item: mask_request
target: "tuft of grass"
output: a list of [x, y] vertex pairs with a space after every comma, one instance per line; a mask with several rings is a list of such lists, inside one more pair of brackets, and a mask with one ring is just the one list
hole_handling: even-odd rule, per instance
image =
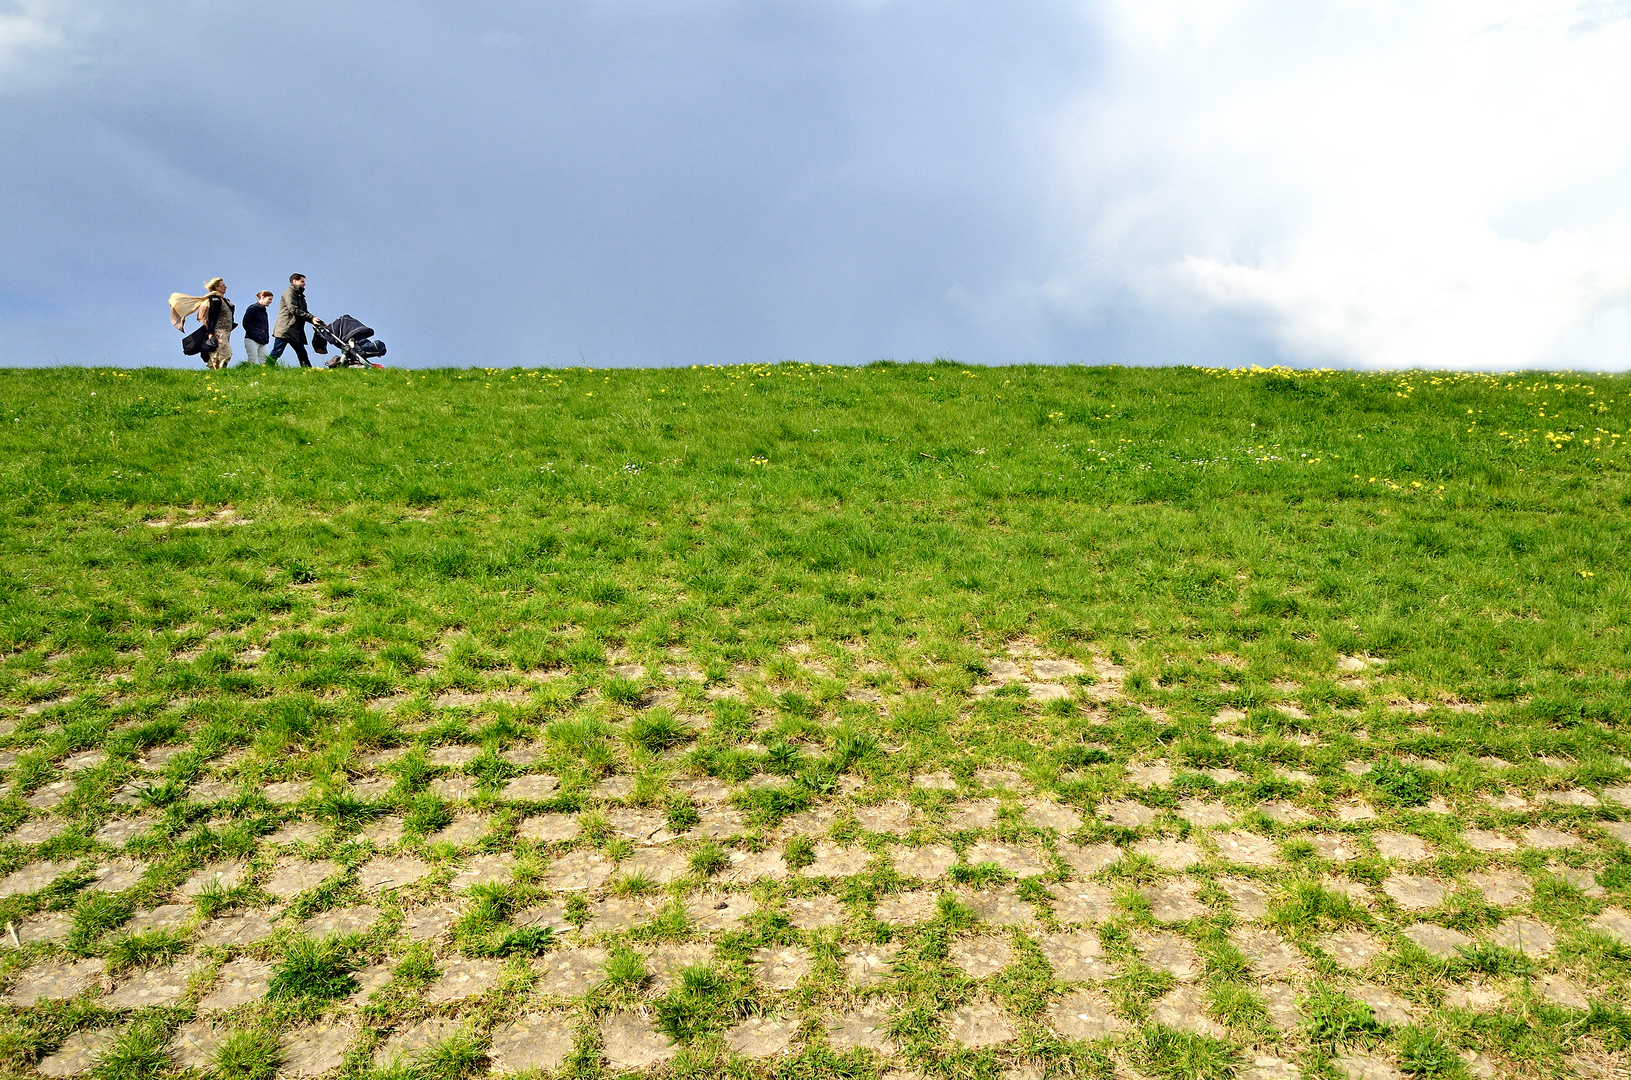
[[163, 930], [155, 930], [142, 933], [119, 936], [112, 940], [107, 947], [105, 958], [110, 971], [116, 972], [133, 967], [140, 967], [169, 962], [187, 950], [188, 942], [180, 934]]
[[646, 692], [643, 685], [635, 680], [617, 676], [613, 676], [605, 680], [601, 686], [601, 694], [604, 699], [616, 704], [628, 707], [634, 707], [644, 703]]
[[1149, 1026], [1135, 1039], [1129, 1049], [1131, 1055], [1149, 1075], [1167, 1080], [1232, 1080], [1241, 1060], [1239, 1052], [1227, 1043], [1194, 1033], [1175, 1031], [1161, 1026]]
[[1404, 806], [1418, 806], [1427, 803], [1431, 792], [1431, 781], [1429, 775], [1420, 768], [1388, 759], [1384, 759], [1375, 763], [1367, 777], [1378, 792], [1392, 802]]
[[652, 709], [635, 717], [629, 727], [629, 738], [632, 743], [651, 753], [659, 753], [688, 741], [694, 736], [692, 730], [665, 709]]
[[331, 938], [316, 940], [306, 937], [296, 937], [285, 945], [282, 957], [273, 970], [268, 995], [272, 1000], [297, 999], [329, 1000], [349, 995], [357, 989], [357, 984], [351, 973], [350, 951], [344, 940]]
[[165, 1049], [167, 1034], [161, 1021], [155, 1018], [141, 1020], [131, 1025], [101, 1057], [91, 1073], [93, 1080], [148, 1080], [172, 1069], [172, 1063]]
[[215, 1059], [215, 1072], [219, 1080], [274, 1080], [281, 1058], [281, 1053], [276, 1035], [268, 1030], [256, 1028], [234, 1030], [217, 1051]]

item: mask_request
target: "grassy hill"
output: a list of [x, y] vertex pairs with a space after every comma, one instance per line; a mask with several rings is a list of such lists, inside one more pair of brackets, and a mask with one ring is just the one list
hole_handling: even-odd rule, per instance
[[[171, 1072], [170, 1046], [198, 1044], [196, 1064], [226, 1076], [405, 1068], [442, 1080], [504, 1069], [519, 1015], [562, 1031], [566, 1070], [596, 1076], [639, 1023], [660, 1071], [866, 1077], [895, 1066], [940, 1075], [1106, 1075], [1117, 1066], [1160, 1077], [1378, 1073], [1457, 1077], [1623, 1067], [1631, 1026], [1625, 803], [1631, 802], [1625, 616], [1626, 380], [1608, 376], [969, 367], [939, 364], [616, 371], [0, 371], [0, 914], [24, 932], [0, 963], [15, 1002], [94, 967], [98, 990], [20, 1005], [0, 1028], [0, 1066], [15, 1071], [95, 1043], [108, 1078]], [[219, 964], [268, 964], [262, 992], [204, 1023]], [[888, 1057], [822, 1025], [872, 1009], [894, 1045]], [[593, 957], [594, 989], [552, 993], [550, 958]], [[249, 913], [272, 920], [256, 939], [216, 945], [208, 927]], [[446, 997], [440, 980], [476, 960], [491, 964], [479, 996]], [[375, 883], [368, 867], [396, 858], [430, 868], [411, 884]], [[121, 989], [144, 977], [186, 988], [121, 1007]], [[308, 919], [374, 914], [327, 943]], [[756, 903], [740, 924], [714, 925], [706, 902]], [[846, 964], [868, 948], [889, 960], [871, 985]], [[1071, 948], [1092, 951], [1096, 975], [1064, 978]], [[454, 904], [440, 932], [415, 936], [423, 911]], [[590, 888], [560, 875], [586, 861], [607, 867]], [[482, 857], [503, 859], [504, 873], [465, 889]], [[900, 896], [929, 905], [913, 918], [880, 915]], [[290, 866], [327, 872], [280, 896]], [[662, 965], [688, 948], [704, 962], [668, 976]], [[793, 950], [796, 985], [762, 951]], [[792, 1042], [760, 1059], [770, 1027]], [[219, 887], [184, 888], [225, 866]]]

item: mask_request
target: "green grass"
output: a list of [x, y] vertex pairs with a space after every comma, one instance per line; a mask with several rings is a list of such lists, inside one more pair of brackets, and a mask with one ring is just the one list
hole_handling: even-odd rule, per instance
[[[906, 1061], [934, 1075], [1000, 1075], [1020, 1052], [949, 1049], [941, 1019], [975, 991], [942, 960], [972, 913], [948, 894], [931, 922], [911, 931], [859, 919], [814, 941], [818, 972], [786, 1001], [764, 994], [743, 972], [754, 947], [809, 938], [768, 914], [719, 939], [716, 968], [690, 971], [659, 996], [631, 944], [686, 939], [685, 889], [726, 869], [735, 850], [776, 849], [794, 870], [816, 858], [816, 840], [774, 831], [860, 783], [932, 824], [953, 795], [911, 786], [912, 775], [1000, 767], [1082, 809], [1121, 797], [1167, 813], [1193, 795], [1227, 802], [1287, 848], [1267, 924], [1301, 947], [1341, 928], [1387, 935], [1400, 913], [1349, 901], [1324, 878], [1378, 886], [1392, 870], [1369, 852], [1337, 868], [1260, 804], [1283, 799], [1318, 814], [1360, 798], [1436, 845], [1422, 873], [1465, 874], [1484, 865], [1429, 808], [1542, 784], [1538, 755], [1569, 761], [1546, 786], [1624, 783], [1630, 701], [1624, 514], [1631, 506], [1622, 377], [988, 368], [942, 364], [836, 369], [800, 365], [639, 371], [0, 371], [0, 698], [11, 752], [0, 824], [8, 829], [68, 755], [100, 747], [106, 760], [77, 774], [56, 814], [85, 827], [32, 852], [0, 845], [0, 876], [39, 858], [79, 859], [121, 791], [155, 815], [155, 833], [131, 851], [155, 868], [129, 895], [81, 894], [82, 877], [0, 903], [0, 924], [52, 907], [73, 916], [67, 949], [122, 970], [168, 959], [185, 941], [117, 929], [210, 861], [247, 857], [290, 814], [251, 795], [209, 810], [183, 796], [229, 759], [248, 784], [313, 780], [305, 818], [341, 831], [400, 815], [411, 841], [451, 823], [456, 805], [432, 785], [468, 776], [500, 850], [524, 814], [581, 811], [582, 843], [624, 860], [637, 851], [592, 800], [601, 781], [630, 781], [630, 799], [682, 833], [703, 822], [700, 804], [669, 786], [673, 774], [731, 782], [747, 839], [677, 841], [690, 875], [678, 885], [621, 872], [610, 888], [666, 902], [657, 921], [614, 940], [590, 1012], [643, 1003], [707, 1073], [716, 1036], [743, 1016], [793, 1003], [811, 1017], [847, 1006], [835, 941], [858, 932], [902, 943], [897, 1027]], [[1336, 984], [1305, 1001], [1300, 1027], [1274, 1034], [1222, 914], [1194, 921], [1216, 1016], [1265, 1040], [1257, 1049], [1148, 1026], [1115, 1051], [1149, 1077], [1231, 1077], [1263, 1046], [1316, 1071], [1349, 1051], [1384, 1054], [1414, 1077], [1462, 1077], [1461, 1049], [1508, 1050], [1542, 1074], [1561, 1075], [1563, 1053], [1623, 1052], [1631, 1026], [1606, 1004], [1581, 1017], [1550, 1006], [1475, 1015], [1437, 1006], [1447, 975], [1520, 984], [1563, 965], [1593, 986], [1623, 989], [1631, 975], [1624, 948], [1570, 934], [1631, 884], [1625, 852], [1593, 850], [1507, 860], [1537, 878], [1532, 912], [1563, 929], [1560, 957], [1544, 964], [1489, 946], [1428, 966], [1395, 949], [1368, 974], [1420, 1005], [1420, 1024], [1389, 1028]], [[279, 940], [272, 998], [219, 1052], [219, 1076], [261, 1080], [275, 1073], [277, 1032], [332, 1007], [367, 962], [395, 966], [390, 1001], [408, 1006], [439, 968], [430, 947]], [[1101, 877], [1122, 903], [1102, 937], [1123, 974], [1104, 988], [1127, 1016], [1145, 1016], [1172, 978], [1128, 964], [1153, 915], [1139, 888], [1171, 875], [1132, 856]], [[1107, 1075], [1105, 1048], [1052, 1042], [1037, 1018], [1058, 991], [1023, 938], [1020, 962], [985, 988], [1019, 1021], [1025, 1053], [1067, 1075]], [[512, 927], [539, 868], [524, 846], [515, 886], [481, 894], [453, 934], [462, 951], [516, 963], [559, 946], [552, 933]], [[1009, 650], [1078, 659], [1087, 670], [1046, 703], [988, 682]], [[496, 786], [519, 771], [500, 752], [536, 739], [560, 791], [524, 809], [494, 808]], [[0, 1068], [18, 1071], [63, 1037], [54, 1012], [28, 1010], [22, 1036], [0, 1036]], [[838, 895], [857, 910], [902, 886], [888, 869], [769, 890]], [[138, 1023], [102, 1069], [107, 1076], [159, 1072], [160, 1032]], [[346, 791], [357, 757], [393, 747], [392, 790], [365, 800]], [[449, 1041], [416, 1069], [455, 1080], [481, 1069], [481, 1039]], [[1422, 917], [1480, 933], [1498, 916], [1463, 894]], [[787, 1063], [787, 1075], [869, 1075], [870, 1065], [814, 1051]], [[344, 876], [292, 905], [296, 918], [362, 900]], [[1120, 769], [1131, 758], [1170, 762], [1176, 779], [1160, 789], [1129, 788]], [[198, 898], [204, 915], [266, 902], [252, 885]], [[1585, 898], [1555, 875], [1563, 864], [1593, 869], [1611, 897]], [[1129, 842], [1144, 835], [1089, 816], [1078, 841]], [[1014, 885], [989, 863], [950, 874], [968, 888]], [[1030, 843], [1037, 835], [1008, 806], [996, 838]], [[447, 745], [478, 749], [468, 766], [431, 764]], [[354, 866], [360, 849], [324, 839], [320, 854]], [[137, 773], [143, 752], [180, 746], [163, 768]], [[1225, 708], [1248, 745], [1225, 740], [1210, 721]], [[1546, 823], [1571, 829], [1588, 811], [1548, 807]], [[1488, 753], [1515, 763], [1499, 782], [1474, 763]], [[1017, 888], [1040, 903], [1057, 874]], [[1199, 771], [1225, 767], [1246, 777], [1228, 786]], [[581, 925], [590, 902], [574, 895], [566, 914]], [[1275, 769], [1310, 770], [1306, 788]]]

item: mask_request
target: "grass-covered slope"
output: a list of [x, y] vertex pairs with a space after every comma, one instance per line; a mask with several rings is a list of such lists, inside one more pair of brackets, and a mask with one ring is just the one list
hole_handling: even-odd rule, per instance
[[837, 369], [797, 365], [646, 371], [0, 371], [0, 911], [23, 947], [0, 950], [0, 1071], [98, 1061], [107, 1080], [164, 1074], [188, 1063], [228, 1078], [409, 1068], [437, 1080], [554, 1061], [583, 1076], [646, 1059], [685, 1075], [873, 1076], [894, 1065], [938, 1075], [1238, 1075], [1468, 1076], [1621, 1067], [1631, 1033], [1627, 756], [1625, 379], [1596, 377], [962, 367], [945, 364]]

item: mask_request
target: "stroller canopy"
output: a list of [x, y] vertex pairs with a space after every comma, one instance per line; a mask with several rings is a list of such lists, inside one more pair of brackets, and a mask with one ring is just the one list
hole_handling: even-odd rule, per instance
[[348, 343], [358, 342], [372, 337], [375, 331], [347, 313], [334, 320], [329, 324], [329, 328], [335, 336]]

